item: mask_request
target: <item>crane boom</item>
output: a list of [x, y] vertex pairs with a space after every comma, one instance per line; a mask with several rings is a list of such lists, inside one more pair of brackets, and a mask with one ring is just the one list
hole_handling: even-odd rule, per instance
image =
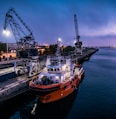
[[79, 42], [80, 35], [79, 37], [78, 32], [78, 27], [76, 13], [74, 16], [74, 22], [75, 28], [76, 40], [77, 41]]

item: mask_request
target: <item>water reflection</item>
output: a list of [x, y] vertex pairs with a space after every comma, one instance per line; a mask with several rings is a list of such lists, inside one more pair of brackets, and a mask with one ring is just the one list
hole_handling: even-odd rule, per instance
[[[30, 107], [31, 110], [31, 107], [34, 105], [32, 105], [34, 101], [35, 97], [35, 95], [33, 95], [29, 92], [27, 92], [25, 93], [20, 95], [14, 98], [2, 103], [1, 105], [0, 103], [0, 118], [3, 119], [21, 119], [20, 117], [20, 111], [23, 111], [21, 110], [27, 111], [25, 110], [23, 109], [25, 109], [29, 107]], [[22, 119], [27, 119], [25, 117], [23, 118]]]
[[[75, 99], [75, 98], [77, 95], [78, 90], [75, 90], [72, 94], [65, 98], [59, 101], [53, 103], [43, 104], [39, 102], [35, 96], [28, 93], [29, 94], [23, 94], [23, 95], [16, 98], [4, 104], [0, 105], [0, 117], [2, 117], [4, 119], [48, 119], [46, 118], [55, 119], [66, 119], [67, 116], [69, 112], [70, 111]], [[35, 114], [32, 114], [32, 112], [34, 108], [34, 104], [36, 105], [35, 108]]]
[[75, 98], [77, 95], [78, 90], [75, 90], [72, 94], [65, 98], [59, 101], [53, 103], [43, 104], [38, 101], [35, 105], [36, 109], [35, 111], [35, 115], [30, 115], [33, 117], [31, 118], [44, 119], [48, 119], [46, 118], [55, 119], [66, 119], [66, 117], [71, 109], [72, 106], [74, 102]]

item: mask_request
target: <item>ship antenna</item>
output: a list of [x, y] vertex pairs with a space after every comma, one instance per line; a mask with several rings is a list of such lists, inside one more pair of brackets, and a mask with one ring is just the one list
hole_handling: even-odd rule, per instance
[[56, 56], [61, 56], [60, 48], [61, 42], [61, 38], [58, 38], [57, 43], [57, 45]]

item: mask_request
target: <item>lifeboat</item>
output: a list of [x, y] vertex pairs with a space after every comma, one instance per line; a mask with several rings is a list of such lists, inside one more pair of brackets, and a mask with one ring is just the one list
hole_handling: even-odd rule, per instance
[[72, 63], [71, 58], [68, 56], [62, 56], [57, 54], [54, 56], [48, 56], [47, 59], [45, 68], [41, 71], [41, 73], [36, 76], [32, 77], [31, 81], [29, 83], [29, 88], [33, 91], [34, 91], [40, 101], [40, 102], [44, 103], [48, 103], [52, 102], [57, 101], [71, 94], [79, 85], [84, 75], [84, 70], [81, 64], [77, 63]]

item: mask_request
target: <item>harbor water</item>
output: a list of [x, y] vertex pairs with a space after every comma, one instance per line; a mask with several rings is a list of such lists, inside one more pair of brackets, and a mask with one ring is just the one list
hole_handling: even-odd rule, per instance
[[48, 104], [41, 104], [37, 99], [33, 93], [29, 92], [28, 92], [8, 101], [9, 102], [0, 105], [0, 119], [116, 119], [116, 49], [110, 48], [100, 48], [98, 52], [97, 52], [91, 56], [90, 60], [83, 63], [83, 66], [85, 70], [85, 75], [80, 85], [75, 92], [66, 98], [60, 101]]

